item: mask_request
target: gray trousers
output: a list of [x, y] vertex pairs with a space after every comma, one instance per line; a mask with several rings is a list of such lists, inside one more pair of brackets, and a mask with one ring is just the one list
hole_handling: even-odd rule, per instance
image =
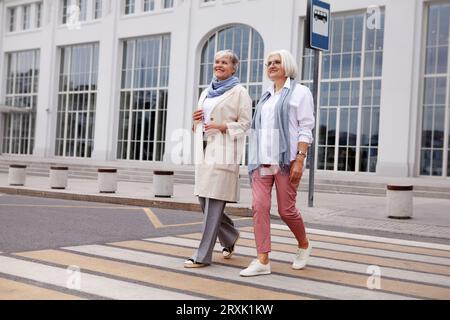
[[234, 226], [233, 222], [224, 212], [226, 202], [219, 200], [199, 197], [199, 201], [204, 214], [202, 234], [202, 238], [199, 247], [192, 257], [193, 260], [200, 263], [211, 264], [213, 251], [218, 236], [220, 242], [223, 247], [231, 247], [235, 242], [239, 234], [238, 230]]

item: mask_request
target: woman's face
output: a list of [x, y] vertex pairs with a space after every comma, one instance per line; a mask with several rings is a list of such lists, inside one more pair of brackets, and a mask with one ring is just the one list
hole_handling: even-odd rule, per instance
[[283, 67], [281, 65], [281, 56], [278, 54], [273, 55], [269, 56], [267, 63], [267, 74], [270, 80], [274, 81], [278, 79], [285, 78], [285, 71]]
[[219, 80], [225, 80], [232, 76], [234, 74], [235, 70], [230, 58], [226, 56], [222, 55], [223, 56], [218, 56], [215, 58], [214, 67], [214, 71], [215, 77]]

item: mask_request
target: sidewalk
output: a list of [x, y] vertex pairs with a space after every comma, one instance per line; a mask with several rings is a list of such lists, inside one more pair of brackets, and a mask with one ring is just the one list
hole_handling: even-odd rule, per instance
[[[414, 209], [413, 220], [394, 220], [387, 218], [386, 209], [386, 199], [382, 197], [339, 194], [315, 193], [315, 207], [310, 209], [307, 205], [307, 192], [299, 192], [297, 200], [297, 206], [300, 210], [307, 225], [319, 225], [332, 227], [355, 228], [364, 230], [389, 232], [405, 235], [450, 239], [450, 199], [414, 198]], [[91, 201], [120, 204], [163, 208], [193, 211], [200, 211], [197, 199], [193, 194], [194, 186], [187, 184], [175, 184], [174, 189], [174, 196], [168, 199], [152, 197], [152, 183], [129, 182], [119, 181], [117, 194], [98, 194], [97, 180], [83, 180], [70, 178], [67, 190], [53, 190], [49, 188], [49, 177], [27, 176], [25, 187], [12, 187], [8, 185], [8, 175], [0, 172], [0, 193], [16, 194], [84, 201]], [[242, 188], [240, 203], [227, 205], [227, 212], [234, 215], [251, 216], [251, 189]], [[278, 216], [274, 189], [273, 194], [272, 216]]]

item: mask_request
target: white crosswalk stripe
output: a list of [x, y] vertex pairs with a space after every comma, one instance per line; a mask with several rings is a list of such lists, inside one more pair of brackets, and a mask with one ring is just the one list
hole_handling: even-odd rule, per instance
[[[319, 235], [312, 241], [313, 251], [306, 270], [291, 270], [296, 244], [294, 236], [285, 232], [286, 226], [273, 224], [273, 229], [271, 257], [273, 274], [262, 277], [242, 278], [239, 273], [256, 255], [253, 234], [248, 227], [241, 230], [241, 238], [236, 247], [236, 254], [231, 260], [222, 260], [220, 244], [216, 243], [214, 263], [207, 268], [193, 269], [183, 268], [183, 261], [198, 248], [201, 234], [188, 234], [114, 243], [76, 246], [6, 255], [0, 255], [0, 299], [7, 297], [8, 288], [2, 291], [1, 285], [8, 286], [20, 283], [33, 287], [36, 282], [48, 287], [51, 294], [79, 297], [93, 296], [113, 299], [186, 300], [212, 298], [227, 299], [231, 290], [243, 290], [232, 297], [258, 297], [265, 299], [281, 296], [296, 299], [311, 298], [315, 299], [382, 300], [427, 299], [450, 299], [450, 261], [448, 253], [450, 246], [421, 242], [367, 236], [313, 229], [309, 229], [310, 234]], [[379, 262], [383, 286], [377, 290], [369, 290], [365, 282], [372, 276], [367, 267]], [[78, 263], [81, 267], [80, 290], [67, 290], [71, 274], [65, 267]]]
[[[186, 272], [219, 278], [226, 280], [237, 280], [255, 285], [263, 284], [266, 287], [270, 287], [274, 289], [281, 288], [295, 292], [320, 296], [335, 299], [373, 299], [377, 300], [400, 299], [411, 299], [405, 296], [375, 292], [367, 290], [352, 288], [347, 288], [344, 291], [342, 286], [301, 279], [290, 278], [277, 275], [270, 275], [266, 277], [262, 284], [260, 279], [254, 278], [239, 278], [238, 271], [234, 268], [216, 265], [199, 270], [188, 269]], [[169, 268], [173, 270], [179, 270], [184, 260], [182, 259], [128, 250], [96, 245], [86, 246], [67, 248], [66, 249], [100, 256], [110, 258], [149, 264], [153, 266]]]
[[[314, 248], [326, 249], [347, 252], [391, 258], [402, 259], [429, 263], [440, 264], [450, 266], [450, 259], [447, 258], [435, 257], [423, 255], [395, 252], [384, 250], [345, 245], [337, 245], [335, 244], [317, 241], [311, 241]], [[282, 243], [287, 244], [296, 245], [297, 241], [293, 238], [289, 238], [277, 236], [272, 236], [271, 239], [274, 242]], [[241, 237], [245, 239], [254, 239], [254, 235], [250, 233], [246, 232], [241, 232]]]
[[[417, 247], [435, 249], [441, 250], [450, 251], [450, 245], [448, 245], [433, 243], [413, 241], [400, 239], [381, 237], [364, 235], [323, 230], [310, 228], [306, 228], [306, 232], [311, 234], [324, 235], [336, 237], [341, 238], [345, 238], [359, 240], [365, 240], [369, 241], [401, 245]], [[279, 230], [284, 230], [289, 231], [288, 227], [284, 225], [275, 224], [271, 224], [271, 228]]]
[[[398, 279], [408, 281], [413, 281], [427, 283], [433, 285], [450, 286], [450, 277], [432, 274], [418, 272], [385, 267], [381, 267], [383, 277], [385, 277]], [[310, 257], [308, 264], [310, 266], [357, 273], [367, 275], [368, 264], [363, 264], [316, 257]], [[192, 248], [197, 248], [200, 241], [174, 237], [163, 237], [159, 238], [145, 239], [149, 241], [184, 246], [188, 246]], [[293, 254], [281, 252], [273, 251], [270, 255], [272, 259], [291, 263], [293, 258]], [[236, 248], [237, 254], [252, 256], [256, 256], [256, 249], [238, 246]], [[221, 251], [221, 247], [217, 245], [213, 248], [217, 251]]]
[[[77, 291], [107, 298], [123, 300], [170, 300], [200, 299], [195, 296], [173, 292], [122, 281], [85, 273], [81, 269], [80, 274], [79, 290], [74, 290], [73, 295]], [[0, 256], [0, 273], [2, 273], [64, 288], [66, 288], [70, 285], [78, 287], [76, 278], [71, 278], [74, 273], [62, 268], [55, 267], [8, 257]]]

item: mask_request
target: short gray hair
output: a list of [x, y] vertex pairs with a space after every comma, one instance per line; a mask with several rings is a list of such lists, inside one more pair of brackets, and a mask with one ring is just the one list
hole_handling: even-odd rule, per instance
[[239, 58], [235, 52], [231, 50], [227, 49], [226, 50], [222, 50], [217, 52], [216, 51], [215, 58], [224, 56], [230, 59], [231, 62], [235, 70], [235, 72], [237, 72], [240, 61]]
[[291, 53], [288, 51], [283, 49], [281, 50], [277, 50], [269, 53], [265, 60], [265, 64], [267, 65], [269, 58], [274, 55], [279, 55], [281, 59], [281, 65], [282, 67], [285, 71], [285, 76], [291, 78], [296, 78], [298, 74], [298, 68], [297, 63], [295, 59]]

